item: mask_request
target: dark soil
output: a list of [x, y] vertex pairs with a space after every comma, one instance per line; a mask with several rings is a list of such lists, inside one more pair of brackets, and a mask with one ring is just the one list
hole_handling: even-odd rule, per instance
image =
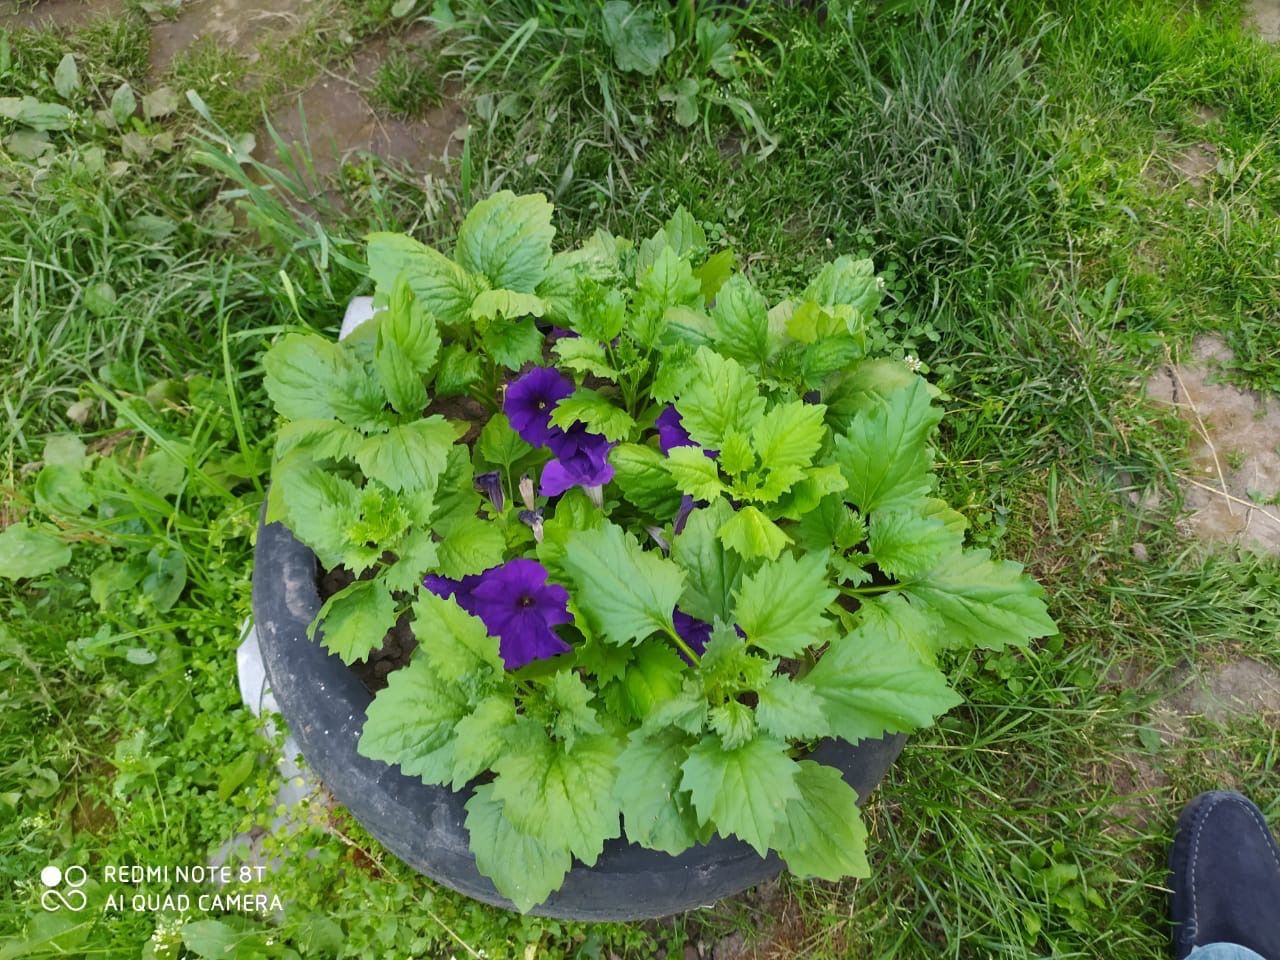
[[[371, 693], [375, 693], [387, 686], [387, 677], [393, 671], [407, 664], [418, 642], [412, 631], [408, 614], [401, 617], [385, 637], [381, 646], [374, 650], [367, 659], [352, 664], [351, 668]], [[326, 600], [353, 582], [356, 578], [344, 567], [321, 573], [318, 586], [322, 600]]]

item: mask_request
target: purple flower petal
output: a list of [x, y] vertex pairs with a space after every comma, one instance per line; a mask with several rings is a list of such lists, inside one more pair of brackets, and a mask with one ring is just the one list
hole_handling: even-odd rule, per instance
[[[673, 622], [676, 632], [692, 650], [700, 656], [704, 653], [706, 645], [710, 639], [713, 628], [711, 624], [691, 616], [676, 608], [673, 612]], [[680, 655], [689, 662], [682, 650]]]
[[590, 433], [582, 423], [575, 423], [568, 431], [552, 431], [549, 444], [557, 458], [544, 466], [539, 491], [545, 496], [556, 496], [573, 486], [594, 487], [608, 483], [614, 477], [614, 469], [607, 459], [613, 445], [602, 436]]
[[573, 393], [573, 383], [553, 368], [535, 367], [515, 380], [508, 386], [504, 402], [504, 411], [514, 430], [527, 442], [536, 446], [546, 446], [552, 431], [550, 420], [552, 411], [558, 402]]
[[683, 428], [681, 415], [673, 406], [667, 406], [657, 418], [655, 424], [658, 434], [660, 450], [665, 455], [675, 447], [695, 445], [688, 432]]
[[569, 651], [571, 647], [557, 636], [551, 627], [572, 621], [567, 609], [568, 593], [562, 585], [547, 583], [547, 570], [534, 560], [518, 558], [484, 572], [471, 592], [475, 613], [484, 623], [490, 634], [498, 636], [502, 658], [507, 669], [513, 670], [533, 661]]

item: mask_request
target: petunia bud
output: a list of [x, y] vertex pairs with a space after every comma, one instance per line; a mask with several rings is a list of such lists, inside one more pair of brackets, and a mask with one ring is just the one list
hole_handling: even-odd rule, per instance
[[474, 477], [473, 483], [476, 490], [486, 496], [497, 511], [501, 512], [504, 508], [505, 498], [500, 476], [498, 472], [492, 471], [479, 474]]
[[661, 528], [654, 526], [647, 526], [646, 530], [650, 536], [664, 553], [669, 552], [670, 546]]
[[526, 510], [534, 510], [535, 506], [534, 491], [534, 484], [532, 478], [527, 474], [521, 476], [518, 484], [518, 488], [521, 498]]
[[591, 485], [583, 488], [591, 502], [599, 509], [603, 509], [603, 485]]
[[520, 521], [531, 528], [535, 541], [539, 543], [543, 542], [544, 531], [543, 530], [543, 514], [541, 509], [520, 511], [519, 516]]

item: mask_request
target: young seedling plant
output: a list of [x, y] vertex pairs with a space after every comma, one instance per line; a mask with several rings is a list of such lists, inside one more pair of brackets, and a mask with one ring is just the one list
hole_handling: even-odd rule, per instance
[[866, 355], [882, 286], [870, 261], [842, 257], [823, 267], [801, 293], [771, 306], [684, 209], [638, 246], [600, 231], [576, 249], [553, 253], [552, 207], [542, 196], [499, 193], [475, 205], [461, 225], [452, 257], [400, 234], [372, 234], [367, 245], [378, 313], [343, 342], [289, 333], [266, 354], [266, 387], [283, 421], [277, 440], [267, 519], [283, 521], [327, 569], [344, 568], [356, 579], [325, 602], [311, 630], [349, 665], [370, 656], [399, 618], [409, 618], [419, 646], [371, 702], [359, 751], [430, 783], [471, 790], [466, 825], [479, 869], [523, 911], [557, 890], [575, 858], [590, 867], [614, 837], [674, 855], [719, 833], [780, 855], [794, 874], [831, 879], [869, 874], [857, 795], [837, 770], [807, 757], [820, 738], [858, 740], [920, 729], [961, 701], [941, 668], [957, 650], [1005, 648], [1056, 632], [1037, 586], [1016, 564], [964, 546], [966, 520], [935, 495], [932, 437], [942, 413], [927, 382], [902, 363]]

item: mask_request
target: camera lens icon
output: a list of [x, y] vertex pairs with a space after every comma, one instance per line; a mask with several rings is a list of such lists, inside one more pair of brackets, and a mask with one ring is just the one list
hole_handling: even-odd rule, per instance
[[[79, 865], [70, 866], [64, 871], [55, 865], [50, 864], [40, 871], [40, 882], [46, 888], [41, 895], [41, 905], [47, 912], [53, 912], [64, 908], [74, 912], [82, 911], [87, 904], [87, 895], [80, 888], [87, 882], [87, 871]], [[59, 889], [65, 883], [67, 890]]]

